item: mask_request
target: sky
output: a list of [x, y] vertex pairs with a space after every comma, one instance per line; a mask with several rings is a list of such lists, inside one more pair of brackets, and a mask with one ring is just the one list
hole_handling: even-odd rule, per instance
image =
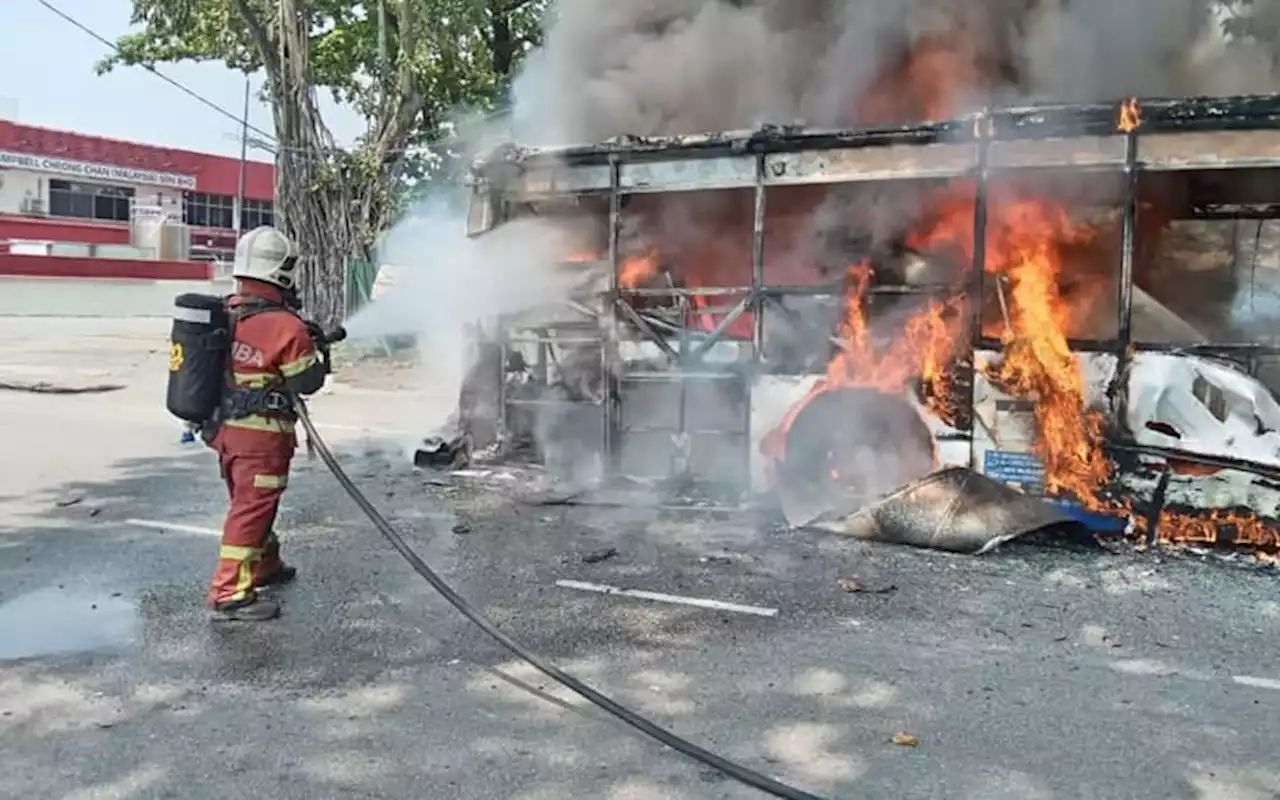
[[[244, 76], [215, 63], [159, 66], [161, 72], [230, 113], [230, 117], [218, 113], [143, 68], [120, 67], [105, 76], [94, 75], [93, 64], [110, 52], [107, 47], [34, 0], [0, 0], [4, 22], [0, 27], [0, 116], [26, 124], [203, 152], [239, 157], [244, 91]], [[52, 5], [111, 42], [128, 31], [132, 0], [48, 0]], [[363, 121], [322, 94], [320, 101], [325, 120], [340, 143], [350, 143], [363, 129]], [[248, 123], [270, 133], [272, 126], [269, 108], [253, 99]], [[249, 159], [270, 161], [270, 153], [250, 148]], [[250, 78], [254, 93], [261, 88], [261, 75]]]

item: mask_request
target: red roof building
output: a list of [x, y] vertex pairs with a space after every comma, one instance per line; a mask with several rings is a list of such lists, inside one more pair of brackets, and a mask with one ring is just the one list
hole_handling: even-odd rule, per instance
[[[48, 265], [63, 277], [83, 271], [109, 275], [118, 267], [127, 274], [123, 261], [211, 261], [228, 259], [235, 243], [235, 212], [239, 205], [242, 231], [273, 222], [274, 168], [272, 164], [160, 147], [25, 125], [0, 119], [0, 274], [30, 274], [32, 252], [45, 248], [39, 255], [58, 261]], [[165, 218], [168, 229], [161, 247], [153, 240], [139, 242], [139, 215]], [[132, 270], [149, 274], [164, 267], [154, 265]], [[98, 262], [76, 267], [68, 259]], [[5, 270], [6, 258], [11, 258], [13, 270]], [[244, 190], [240, 197], [242, 165]]]

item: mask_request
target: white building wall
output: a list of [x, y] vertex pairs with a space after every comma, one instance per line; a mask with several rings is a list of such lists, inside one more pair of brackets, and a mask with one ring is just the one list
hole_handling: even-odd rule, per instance
[[0, 276], [0, 317], [11, 316], [41, 317], [46, 316], [71, 317], [167, 317], [172, 314], [174, 298], [181, 293], [227, 294], [232, 288], [226, 281], [126, 280], [71, 278], [29, 278]]
[[97, 183], [134, 189], [135, 204], [162, 208], [176, 220], [181, 220], [183, 194], [182, 190], [169, 187], [90, 180], [22, 170], [0, 169], [0, 213], [23, 214], [43, 214], [48, 212], [48, 192], [49, 178], [67, 180], [77, 183]]
[[17, 214], [33, 214], [42, 213], [48, 208], [48, 184], [46, 175], [22, 170], [0, 169], [0, 213]]

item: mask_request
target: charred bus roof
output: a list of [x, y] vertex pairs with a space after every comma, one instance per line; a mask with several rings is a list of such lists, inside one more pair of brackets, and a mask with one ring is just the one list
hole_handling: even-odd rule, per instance
[[[514, 201], [610, 192], [639, 193], [958, 177], [986, 170], [1029, 168], [1100, 170], [1134, 168], [1149, 172], [1203, 173], [1208, 170], [1256, 170], [1280, 167], [1280, 95], [1126, 101], [1091, 105], [1046, 105], [993, 110], [957, 119], [901, 127], [828, 131], [789, 127], [665, 137], [622, 137], [592, 145], [546, 148], [505, 145], [477, 160], [471, 169], [474, 186]], [[1202, 207], [1220, 203], [1280, 203], [1280, 186], [1251, 186], [1243, 173], [1216, 192], [1211, 187], [1195, 192]]]

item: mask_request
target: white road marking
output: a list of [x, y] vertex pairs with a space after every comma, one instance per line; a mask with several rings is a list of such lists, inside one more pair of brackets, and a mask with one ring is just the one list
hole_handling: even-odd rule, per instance
[[730, 603], [716, 600], [678, 596], [661, 593], [626, 589], [605, 585], [569, 580], [558, 580], [555, 585], [564, 588], [670, 603], [769, 617], [778, 615], [778, 609]]
[[1280, 680], [1275, 679], [1247, 676], [1233, 676], [1232, 681], [1238, 684], [1251, 687], [1268, 689], [1280, 691]]
[[168, 522], [130, 518], [125, 520], [125, 524], [169, 532], [189, 533], [208, 536], [221, 537], [222, 532], [215, 529]]

